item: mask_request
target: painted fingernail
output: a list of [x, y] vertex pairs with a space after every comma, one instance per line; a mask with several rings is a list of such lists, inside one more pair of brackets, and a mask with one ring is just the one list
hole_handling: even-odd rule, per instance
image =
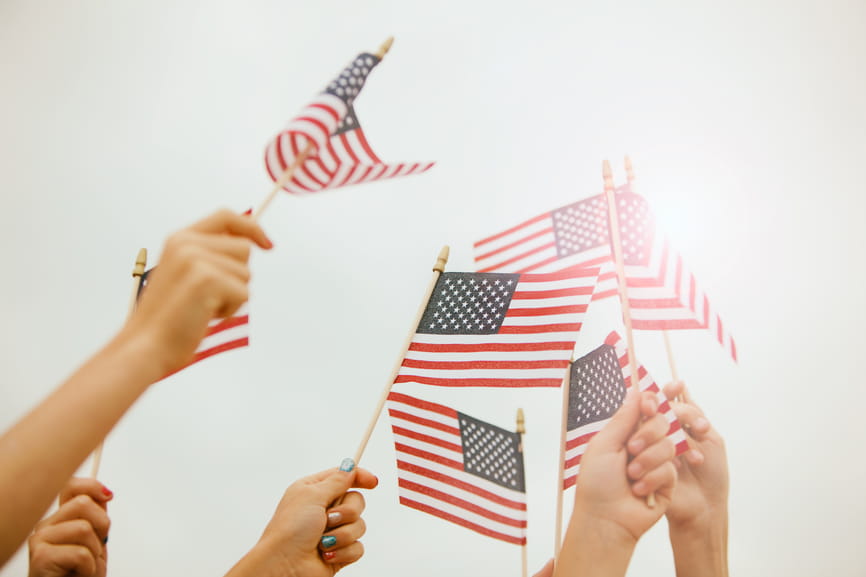
[[106, 536], [102, 541], [102, 542], [104, 545], [107, 544], [108, 540], [108, 536]]
[[342, 520], [342, 513], [334, 511], [334, 512], [328, 513], [327, 518], [327, 522], [329, 526], [333, 526], [339, 524]]
[[328, 548], [332, 547], [336, 544], [337, 540], [335, 536], [330, 535], [321, 537], [321, 544], [324, 548]]
[[113, 496], [113, 492], [108, 489], [107, 487], [103, 486], [102, 487], [101, 492], [108, 498], [112, 498]]
[[322, 553], [322, 557], [327, 561], [332, 560], [334, 559], [336, 555], [336, 551], [328, 551]]
[[351, 472], [355, 467], [355, 463], [353, 459], [349, 458], [344, 458], [341, 463], [339, 469], [341, 471], [347, 472]]

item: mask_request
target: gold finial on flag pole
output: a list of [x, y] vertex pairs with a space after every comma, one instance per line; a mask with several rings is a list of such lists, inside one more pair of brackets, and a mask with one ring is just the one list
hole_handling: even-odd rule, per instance
[[447, 263], [450, 253], [450, 247], [446, 244], [440, 251], [435, 264], [432, 270], [440, 273], [444, 272], [445, 267]]
[[381, 61], [390, 49], [394, 41], [394, 37], [390, 35], [383, 43], [375, 54]]
[[[635, 179], [634, 173], [631, 160], [629, 156], [625, 154], [624, 160], [624, 164], [626, 172], [627, 181], [631, 187]], [[634, 189], [629, 191], [634, 192]]]

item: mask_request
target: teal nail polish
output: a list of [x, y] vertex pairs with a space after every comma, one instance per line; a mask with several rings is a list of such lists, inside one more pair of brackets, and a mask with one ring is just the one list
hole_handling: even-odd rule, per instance
[[324, 548], [329, 548], [335, 545], [337, 541], [336, 537], [328, 535], [330, 536], [323, 536], [321, 539], [321, 543]]
[[346, 472], [351, 472], [355, 467], [355, 463], [353, 459], [349, 458], [344, 458], [341, 463], [339, 470]]

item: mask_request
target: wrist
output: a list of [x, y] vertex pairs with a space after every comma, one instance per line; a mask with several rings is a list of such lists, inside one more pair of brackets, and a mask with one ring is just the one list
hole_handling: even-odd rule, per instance
[[555, 570], [554, 576], [579, 574], [583, 577], [618, 575], [624, 575], [637, 542], [636, 538], [625, 527], [611, 520], [591, 514], [576, 506], [571, 519]]
[[701, 575], [703, 577], [727, 577], [728, 573], [727, 558], [727, 547], [728, 527], [727, 514], [722, 515], [717, 513], [696, 519], [688, 523], [669, 524], [669, 534], [674, 556], [677, 576]]

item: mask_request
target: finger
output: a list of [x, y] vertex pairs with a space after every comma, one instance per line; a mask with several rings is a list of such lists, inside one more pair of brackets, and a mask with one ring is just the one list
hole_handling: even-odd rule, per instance
[[324, 534], [320, 539], [319, 547], [322, 551], [335, 550], [347, 546], [361, 538], [366, 533], [366, 524], [363, 519], [359, 519], [352, 523], [345, 524]]
[[90, 478], [72, 477], [60, 492], [58, 499], [61, 506], [79, 494], [88, 496], [97, 503], [103, 505], [113, 498], [113, 493], [101, 483], [95, 479]]
[[663, 390], [665, 396], [669, 399], [677, 399], [681, 395], [684, 388], [684, 383], [681, 381], [673, 381], [664, 385]]
[[670, 426], [664, 416], [660, 414], [656, 414], [655, 416], [641, 423], [636, 432], [629, 438], [627, 447], [630, 454], [634, 456], [638, 455], [641, 451], [657, 442], [666, 436]]
[[77, 545], [87, 548], [95, 559], [103, 555], [103, 546], [102, 539], [98, 537], [94, 528], [89, 522], [82, 519], [75, 519], [44, 527], [34, 536], [39, 540], [51, 545]]
[[640, 418], [640, 394], [635, 388], [629, 388], [625, 398], [623, 404], [610, 420], [594, 438], [592, 442], [603, 450], [617, 450], [625, 444], [637, 425]]
[[657, 414], [659, 405], [656, 393], [651, 391], [642, 391], [640, 399], [641, 415], [645, 418], [652, 418]]
[[95, 575], [97, 564], [96, 559], [88, 548], [78, 545], [50, 545], [44, 544], [31, 552], [30, 567], [38, 567], [47, 572], [89, 577]]
[[668, 461], [661, 466], [653, 470], [648, 472], [638, 481], [632, 485], [632, 493], [638, 497], [645, 497], [652, 493], [658, 493], [668, 495], [675, 485], [677, 478], [677, 471], [672, 461]]
[[644, 450], [631, 461], [627, 467], [627, 473], [630, 479], [635, 481], [641, 479], [649, 471], [651, 471], [661, 466], [665, 463], [673, 460], [676, 454], [676, 448], [672, 440], [668, 437], [664, 437]]
[[360, 467], [356, 469], [356, 476], [352, 487], [356, 488], [372, 490], [378, 485], [379, 480], [374, 474], [367, 470]]
[[328, 516], [327, 526], [331, 528], [339, 526], [343, 524], [350, 523], [357, 521], [361, 516], [365, 507], [365, 500], [362, 494], [355, 491], [349, 491], [343, 498], [340, 504], [328, 510], [327, 518]]
[[712, 428], [710, 423], [703, 414], [701, 410], [695, 406], [683, 403], [672, 403], [672, 408], [681, 425], [691, 437], [700, 442], [707, 438]]
[[179, 234], [184, 236], [184, 241], [203, 248], [208, 251], [223, 255], [238, 261], [246, 263], [249, 259], [251, 251], [251, 244], [246, 238], [223, 235], [206, 234], [192, 231], [181, 231]]
[[323, 560], [328, 563], [334, 565], [347, 565], [357, 561], [364, 555], [364, 547], [361, 542], [357, 541], [349, 545], [340, 549], [323, 551], [321, 553]]
[[100, 541], [107, 537], [110, 527], [110, 520], [105, 510], [87, 495], [78, 495], [65, 503], [50, 517], [46, 519], [46, 523], [40, 526], [40, 530], [47, 526], [60, 524], [68, 521], [81, 520], [92, 526]]
[[227, 209], [222, 209], [190, 226], [190, 230], [209, 233], [226, 233], [248, 238], [254, 242], [260, 247], [266, 249], [272, 248], [273, 244], [258, 224], [250, 217], [237, 214]]
[[324, 471], [315, 476], [315, 484], [318, 489], [322, 499], [322, 505], [328, 506], [344, 495], [353, 484], [357, 473], [355, 466], [354, 460], [350, 458], [344, 458], [339, 468]]

